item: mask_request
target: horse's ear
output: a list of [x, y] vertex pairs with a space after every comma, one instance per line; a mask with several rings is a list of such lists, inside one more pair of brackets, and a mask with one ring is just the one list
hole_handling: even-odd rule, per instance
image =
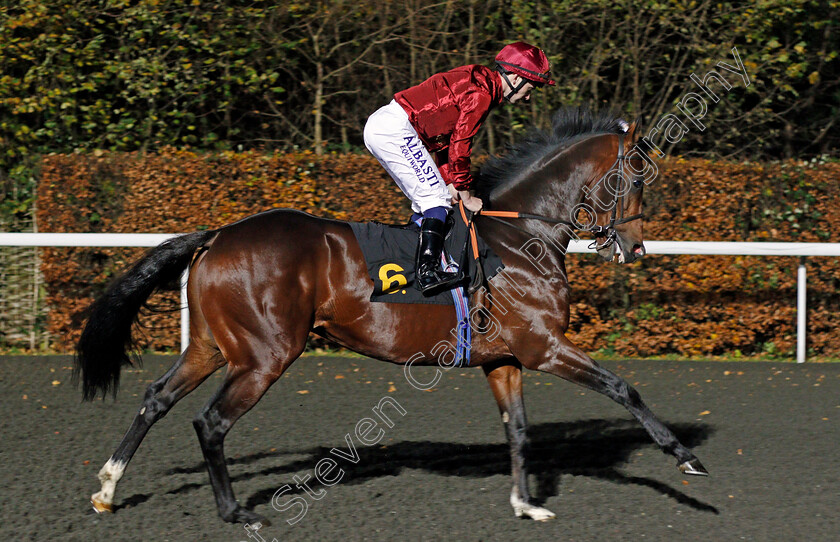
[[630, 125], [628, 132], [628, 134], [633, 145], [635, 145], [641, 137], [643, 120], [641, 114], [635, 118], [635, 119]]
[[634, 121], [630, 123], [626, 133], [627, 133], [627, 141], [629, 141], [631, 146], [636, 144], [639, 138], [642, 131], [641, 126], [641, 117], [637, 117]]

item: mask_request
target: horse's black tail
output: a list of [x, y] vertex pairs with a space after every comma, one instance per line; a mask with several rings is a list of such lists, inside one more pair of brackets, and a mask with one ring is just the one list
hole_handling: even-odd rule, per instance
[[82, 378], [84, 400], [91, 400], [101, 393], [104, 398], [110, 390], [116, 397], [122, 365], [131, 365], [129, 354], [132, 345], [131, 328], [141, 308], [156, 288], [177, 279], [189, 264], [195, 251], [215, 235], [216, 231], [201, 231], [173, 238], [150, 250], [125, 273], [109, 286], [105, 293], [92, 304], [89, 317], [77, 346], [73, 379], [77, 382], [80, 374]]

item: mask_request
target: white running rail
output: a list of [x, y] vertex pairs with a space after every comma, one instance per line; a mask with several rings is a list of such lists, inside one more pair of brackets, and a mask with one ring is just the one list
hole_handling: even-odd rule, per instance
[[[789, 256], [800, 257], [797, 276], [797, 363], [803, 363], [806, 358], [806, 284], [807, 278], [805, 258], [816, 256], [840, 256], [840, 243], [706, 242], [645, 241], [646, 254], [689, 255]], [[81, 247], [153, 247], [178, 234], [160, 234], [138, 233], [130, 234], [108, 233], [0, 233], [0, 246]], [[187, 272], [182, 277], [181, 303], [184, 308], [181, 312], [181, 349], [185, 349], [189, 340], [188, 326], [189, 318], [186, 296]], [[568, 251], [574, 253], [586, 253], [595, 251], [588, 248], [590, 241], [576, 240], [571, 243]]]

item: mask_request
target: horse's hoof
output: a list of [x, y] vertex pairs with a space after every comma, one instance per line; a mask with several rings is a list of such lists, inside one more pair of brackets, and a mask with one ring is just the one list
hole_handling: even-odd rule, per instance
[[91, 498], [90, 502], [93, 508], [96, 513], [113, 513], [114, 508], [112, 503], [107, 503], [95, 498]]
[[688, 475], [707, 476], [709, 475], [709, 473], [696, 457], [690, 460], [678, 465], [678, 469], [683, 473]]
[[549, 510], [544, 508], [532, 505], [517, 498], [512, 498], [511, 501], [516, 517], [521, 518], [529, 518], [538, 521], [546, 521], [557, 518], [555, 514]]
[[551, 520], [556, 518], [556, 515], [551, 511], [544, 508], [529, 505], [528, 507], [522, 508], [515, 508], [516, 517], [521, 518], [528, 518], [542, 522]]
[[272, 523], [262, 516], [243, 507], [239, 506], [228, 515], [222, 517], [224, 520], [231, 523], [238, 523], [249, 524], [255, 527], [259, 525], [258, 529], [266, 526], [270, 526]]

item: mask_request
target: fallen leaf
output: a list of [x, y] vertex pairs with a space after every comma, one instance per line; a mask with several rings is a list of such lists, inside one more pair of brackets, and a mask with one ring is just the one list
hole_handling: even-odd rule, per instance
[[307, 394], [310, 392], [307, 390], [300, 390], [296, 392], [302, 395]]
[[685, 480], [683, 480], [682, 483], [684, 485], [689, 485], [689, 482]]
[[392, 385], [388, 388], [388, 393], [396, 391], [396, 387]]
[[58, 380], [53, 380], [52, 382], [52, 386], [57, 386], [61, 384], [62, 383]]
[[701, 416], [704, 416], [710, 414], [710, 411], [708, 410], [706, 410], [698, 414]]
[[335, 378], [336, 380], [340, 379], [344, 379], [345, 377], [342, 375], [336, 375]]

